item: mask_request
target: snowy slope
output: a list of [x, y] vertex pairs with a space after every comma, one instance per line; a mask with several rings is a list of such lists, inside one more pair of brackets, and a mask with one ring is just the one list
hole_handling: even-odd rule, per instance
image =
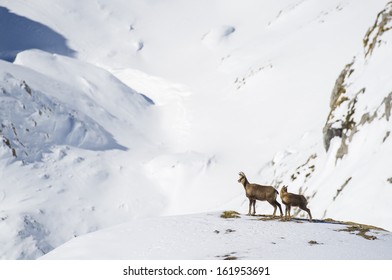
[[[1, 67], [1, 137], [2, 141], [1, 152], [2, 188], [0, 194], [1, 206], [2, 258], [35, 258], [49, 251], [72, 237], [129, 219], [131, 217], [147, 215], [162, 208], [164, 202], [146, 206], [139, 203], [145, 196], [160, 201], [163, 195], [139, 175], [143, 171], [139, 165], [130, 166], [128, 162], [138, 162], [138, 156], [136, 152], [127, 153], [143, 146], [147, 149], [151, 144], [145, 141], [146, 136], [141, 130], [145, 123], [143, 115], [151, 104], [146, 98], [127, 87], [109, 73], [92, 65], [68, 58], [36, 51], [27, 51], [18, 55], [15, 64], [0, 61]], [[34, 65], [35, 69], [31, 70], [30, 65]], [[137, 187], [144, 184], [144, 188]]]
[[111, 135], [89, 117], [53, 97], [48, 96], [41, 92], [31, 88], [26, 81], [14, 77], [9, 72], [5, 72], [2, 76], [2, 93], [1, 112], [2, 126], [1, 130], [3, 142], [6, 143], [5, 148], [9, 148], [7, 155], [12, 152], [13, 157], [26, 162], [33, 162], [41, 159], [43, 153], [47, 153], [52, 145], [68, 145], [81, 148], [95, 150], [118, 149], [122, 148], [112, 137]]
[[224, 219], [220, 217], [220, 213], [207, 213], [190, 215], [143, 219], [128, 223], [73, 239], [46, 255], [41, 259], [169, 259], [194, 259], [198, 260], [209, 259], [281, 259], [285, 260], [292, 259], [323, 259], [327, 260], [362, 259], [368, 260], [377, 259], [392, 259], [391, 247], [392, 234], [379, 229], [371, 229], [361, 232], [360, 227], [330, 222], [320, 222], [312, 223], [302, 220], [295, 220], [289, 222], [273, 220], [269, 217], [253, 217], [243, 216], [232, 219]]
[[347, 61], [346, 65], [337, 77], [335, 85], [331, 92], [330, 107], [323, 130], [323, 136], [308, 134], [300, 142], [283, 151], [277, 153], [276, 158], [266, 165], [260, 172], [262, 177], [268, 177], [276, 183], [288, 184], [306, 194], [311, 200], [313, 205], [317, 205], [316, 212], [318, 217], [332, 217], [345, 220], [352, 219], [359, 222], [376, 224], [391, 230], [391, 219], [389, 219], [389, 202], [392, 198], [390, 159], [392, 148], [389, 136], [392, 128], [390, 120], [392, 87], [391, 80], [391, 54], [392, 32], [388, 32], [392, 24], [392, 4], [390, 1], [376, 16], [374, 22], [364, 34], [362, 48], [351, 61]]
[[[388, 1], [344, 0], [216, 1], [128, 1], [124, 0], [54, 1], [48, 0], [22, 1], [2, 0], [1, 14], [0, 41], [0, 82], [1, 130], [0, 243], [3, 248], [1, 258], [37, 258], [76, 236], [139, 218], [191, 213], [230, 208], [245, 213], [247, 205], [242, 186], [237, 183], [238, 171], [244, 171], [251, 181], [273, 185], [278, 188], [287, 183], [290, 191], [305, 193], [315, 218], [353, 220], [392, 230], [387, 204], [391, 197], [388, 164], [390, 122], [386, 98], [390, 91], [388, 31], [379, 39], [377, 29], [367, 37], [376, 39], [377, 47], [365, 57], [363, 39]], [[377, 108], [379, 120], [362, 124], [349, 144], [348, 152], [337, 161], [336, 156], [344, 137], [331, 137], [328, 151], [324, 148], [325, 127], [353, 116], [357, 125], [365, 113], [373, 114]], [[343, 83], [347, 93], [340, 108], [330, 108], [331, 93], [344, 66], [353, 61], [355, 70]], [[349, 111], [357, 92], [364, 87], [368, 88], [357, 104], [355, 117]], [[270, 213], [271, 209], [267, 203], [258, 203], [258, 213]], [[335, 118], [328, 118], [332, 110]]]

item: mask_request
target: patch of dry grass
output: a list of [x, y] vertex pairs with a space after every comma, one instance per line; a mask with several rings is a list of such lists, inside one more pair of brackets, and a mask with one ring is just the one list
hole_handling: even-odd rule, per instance
[[359, 224], [351, 222], [347, 222], [346, 224], [348, 225], [347, 228], [339, 230], [337, 231], [343, 231], [358, 235], [368, 240], [375, 240], [378, 238], [374, 235], [370, 235], [371, 231], [385, 231], [384, 229], [376, 227], [369, 225]]
[[377, 232], [375, 233], [382, 231], [386, 232], [386, 230], [381, 228], [370, 225], [356, 223], [354, 222], [348, 222], [338, 221], [328, 218], [320, 221], [321, 222], [345, 225], [348, 227], [342, 229], [336, 231], [343, 232], [348, 232], [362, 237], [368, 240], [375, 240], [378, 238], [374, 235], [370, 235], [372, 231]]
[[221, 215], [220, 217], [225, 219], [232, 218], [240, 218], [240, 213], [239, 213], [235, 211], [224, 211]]

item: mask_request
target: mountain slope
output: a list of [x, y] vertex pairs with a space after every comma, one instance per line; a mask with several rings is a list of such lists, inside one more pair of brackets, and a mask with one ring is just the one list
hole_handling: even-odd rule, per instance
[[[251, 181], [276, 186], [289, 184], [289, 191], [306, 194], [314, 217], [350, 220], [391, 229], [387, 206], [391, 197], [390, 176], [387, 166], [390, 149], [389, 92], [389, 22], [387, 1], [343, 0], [225, 1], [221, 0], [188, 2], [178, 0], [160, 1], [93, 0], [85, 1], [61, 1], [37, 0], [33, 2], [3, 0], [1, 11], [8, 18], [0, 28], [0, 35], [10, 37], [9, 44], [0, 44], [0, 84], [1, 121], [4, 126], [1, 134], [0, 243], [3, 248], [1, 258], [37, 258], [74, 237], [139, 218], [192, 213], [228, 208], [246, 212], [247, 200], [236, 175], [243, 170]], [[257, 213], [268, 213], [272, 210], [267, 203], [257, 203]], [[365, 86], [366, 91], [357, 95]]]
[[[343, 69], [337, 79], [331, 95], [330, 111], [323, 129], [323, 138], [319, 135], [309, 135], [302, 142], [283, 152], [278, 153], [275, 160], [271, 161], [261, 172], [261, 176], [268, 177], [277, 184], [288, 184], [298, 189], [312, 200], [311, 204], [319, 217], [333, 217], [339, 219], [352, 219], [364, 223], [373, 223], [391, 230], [391, 223], [388, 217], [389, 202], [392, 198], [391, 175], [389, 168], [389, 158], [392, 148], [389, 136], [392, 126], [390, 121], [391, 107], [391, 95], [392, 89], [390, 64], [385, 62], [391, 61], [391, 53], [392, 31], [390, 33], [392, 2], [388, 2], [386, 6], [377, 16], [375, 21], [364, 34], [363, 43], [363, 49]], [[301, 149], [304, 145], [306, 150]]]
[[[14, 64], [1, 61], [0, 95], [1, 117], [1, 165], [2, 187], [0, 193], [1, 238], [2, 258], [36, 258], [71, 238], [139, 215], [148, 215], [152, 212], [162, 208], [164, 201], [161, 194], [139, 174], [144, 171], [137, 164], [130, 166], [129, 162], [138, 162], [138, 155], [132, 150], [151, 145], [145, 141], [145, 133], [140, 130], [146, 123], [143, 116], [152, 104], [146, 98], [127, 87], [109, 73], [92, 65], [68, 58], [37, 51], [27, 51], [18, 55]], [[163, 202], [144, 206], [138, 201], [147, 196]], [[144, 188], [137, 187], [145, 184]]]

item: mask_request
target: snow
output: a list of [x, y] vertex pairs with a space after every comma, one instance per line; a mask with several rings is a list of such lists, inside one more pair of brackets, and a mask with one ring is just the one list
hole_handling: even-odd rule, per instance
[[[8, 38], [0, 41], [0, 178], [0, 246], [2, 259], [35, 259], [45, 255], [49, 258], [215, 258], [231, 253], [229, 244], [237, 237], [240, 241], [236, 250], [238, 258], [313, 258], [360, 259], [367, 258], [357, 247], [374, 259], [391, 258], [379, 245], [390, 242], [389, 234], [383, 232], [380, 240], [371, 241], [334, 230], [345, 226], [320, 223], [286, 223], [278, 221], [260, 222], [249, 216], [227, 222], [214, 211], [232, 209], [246, 214], [248, 203], [238, 179], [238, 171], [245, 171], [250, 181], [279, 187], [289, 184], [289, 191], [304, 194], [308, 199], [314, 218], [330, 218], [369, 224], [391, 230], [388, 203], [392, 197], [388, 156], [391, 151], [390, 125], [384, 99], [391, 91], [389, 60], [390, 33], [385, 33], [371, 57], [364, 57], [363, 37], [387, 1], [344, 0], [224, 1], [133, 1], [119, 0], [63, 1], [37, 0], [33, 2], [3, 0], [0, 9], [0, 38]], [[348, 98], [353, 98], [365, 86], [367, 91], [358, 97], [354, 117], [357, 124], [365, 113], [378, 112], [376, 121], [362, 125], [349, 144], [349, 152], [341, 159], [335, 159], [341, 143], [337, 137], [333, 139], [327, 153], [324, 148], [322, 131], [330, 112], [330, 96], [339, 72], [354, 58], [354, 71], [346, 82]], [[264, 255], [246, 241], [263, 232], [270, 239], [258, 241], [266, 250]], [[304, 255], [277, 255], [276, 246], [303, 248]], [[336, 126], [347, 116], [349, 101], [335, 110]], [[135, 250], [123, 255], [116, 253], [116, 239]], [[270, 214], [272, 209], [268, 203], [257, 202], [257, 213]], [[353, 250], [346, 254], [333, 252], [339, 246], [338, 239]], [[111, 242], [105, 247], [93, 246], [103, 238]], [[154, 227], [162, 232], [162, 239], [155, 240]], [[224, 235], [229, 223], [237, 232]], [[279, 232], [285, 233], [285, 241], [276, 242]], [[210, 238], [204, 249], [195, 244]], [[314, 239], [322, 245], [311, 246], [307, 242]], [[301, 237], [298, 241], [289, 236], [290, 231]], [[178, 246], [171, 256], [167, 251], [171, 246]], [[307, 235], [302, 234], [305, 227], [312, 232]], [[155, 246], [143, 252], [150, 242]], [[181, 241], [176, 245], [170, 235]], [[222, 243], [212, 241], [222, 238]]]
[[7, 72], [2, 75], [3, 85], [3, 97], [1, 105], [2, 133], [6, 139], [11, 139], [10, 144], [19, 158], [27, 162], [33, 162], [41, 159], [43, 153], [48, 152], [52, 145], [68, 145], [81, 148], [95, 150], [116, 149], [124, 148], [117, 144], [110, 134], [90, 118], [79, 111], [77, 111], [53, 97], [50, 98], [46, 95], [38, 91], [32, 90], [24, 80], [19, 80], [15, 78]]
[[70, 241], [44, 256], [42, 259], [82, 259], [114, 259], [118, 260], [133, 259], [145, 260], [150, 259], [171, 260], [175, 259], [188, 260], [221, 259], [230, 258], [242, 260], [267, 259], [302, 260], [311, 260], [323, 259], [333, 260], [356, 259], [388, 259], [392, 258], [392, 253], [389, 249], [392, 241], [392, 234], [381, 230], [373, 230], [366, 235], [375, 236], [376, 240], [368, 240], [351, 232], [344, 231], [347, 226], [339, 224], [318, 222], [312, 223], [303, 220], [283, 221], [271, 220], [270, 218], [242, 216], [234, 219], [222, 219], [219, 212], [143, 219], [123, 224], [83, 236]]
[[0, 47], [0, 58], [12, 62], [18, 53], [22, 51], [35, 48], [51, 52], [69, 56], [73, 56], [75, 52], [67, 46], [66, 39], [60, 34], [41, 23], [13, 13], [8, 9], [4, 7], [0, 7], [0, 38], [8, 38], [1, 40]]

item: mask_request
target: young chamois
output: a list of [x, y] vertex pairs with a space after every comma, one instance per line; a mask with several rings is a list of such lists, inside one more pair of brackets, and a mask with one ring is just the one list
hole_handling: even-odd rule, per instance
[[[283, 215], [281, 205], [277, 202], [276, 197], [277, 199], [278, 192], [275, 188], [271, 186], [267, 186], [249, 183], [244, 173], [240, 171], [239, 175], [240, 177], [238, 181], [244, 186], [245, 192], [249, 200], [249, 210], [248, 215], [255, 215], [256, 214], [255, 207], [256, 200], [264, 201], [268, 201], [274, 208], [273, 216], [274, 218], [278, 206], [282, 217]], [[253, 204], [253, 210], [252, 214], [251, 214], [251, 209]]]
[[281, 189], [280, 194], [281, 199], [283, 203], [286, 207], [285, 212], [285, 219], [287, 219], [287, 214], [289, 219], [290, 219], [290, 214], [291, 206], [297, 207], [296, 206], [305, 211], [309, 214], [309, 221], [312, 221], [312, 216], [310, 211], [311, 210], [307, 208], [307, 203], [308, 203], [306, 199], [303, 195], [299, 195], [287, 192], [287, 186], [283, 186]]

